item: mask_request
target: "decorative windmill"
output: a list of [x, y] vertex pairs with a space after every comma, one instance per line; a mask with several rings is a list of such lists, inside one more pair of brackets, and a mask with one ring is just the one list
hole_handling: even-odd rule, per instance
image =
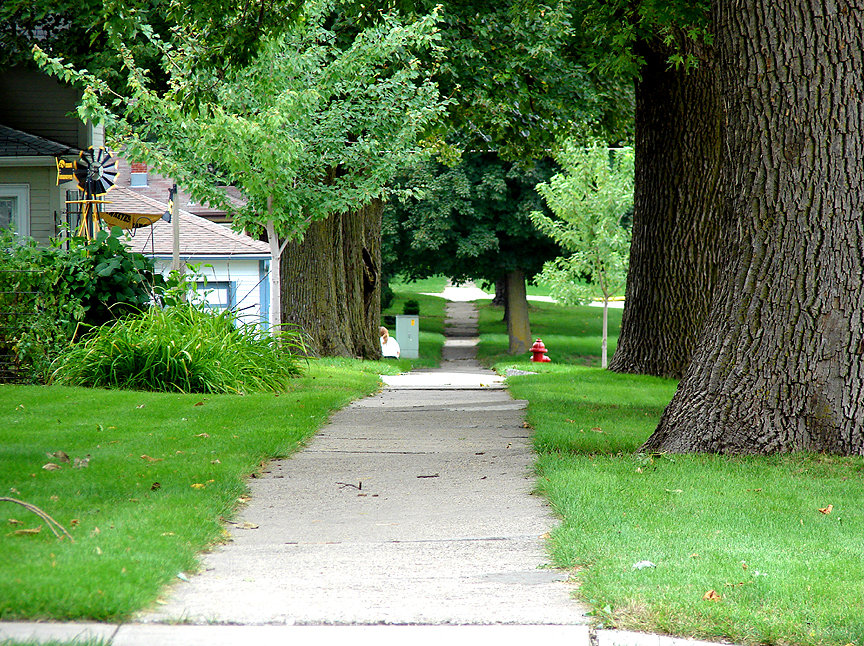
[[[106, 193], [114, 186], [118, 170], [116, 160], [103, 147], [95, 148], [91, 146], [85, 151], [81, 151], [72, 171], [79, 188], [84, 194], [84, 199], [74, 202], [82, 204], [81, 222], [78, 231], [78, 235], [92, 238], [99, 212], [99, 205], [104, 202], [96, 198]], [[59, 166], [58, 167], [58, 182], [60, 181]]]

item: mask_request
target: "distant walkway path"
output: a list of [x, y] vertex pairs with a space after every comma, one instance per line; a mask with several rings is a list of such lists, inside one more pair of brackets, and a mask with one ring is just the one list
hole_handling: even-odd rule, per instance
[[532, 454], [522, 415], [525, 402], [512, 400], [494, 373], [481, 369], [474, 358], [477, 329], [473, 304], [448, 303], [448, 337], [441, 369], [384, 378], [388, 384], [381, 393], [357, 402], [336, 414], [303, 451], [271, 465], [264, 477], [251, 481], [252, 500], [231, 530], [234, 541], [203, 557], [204, 572], [185, 583], [178, 581], [163, 604], [137, 621], [236, 624], [580, 624], [587, 622], [579, 606], [570, 599], [566, 574], [548, 567], [541, 537], [555, 522], [542, 500], [532, 494]]
[[[495, 294], [485, 292], [477, 286], [473, 281], [470, 281], [460, 286], [455, 286], [449, 282], [442, 293], [437, 294], [431, 293], [425, 293], [425, 295], [441, 295], [451, 301], [461, 301], [490, 300], [494, 298]], [[528, 295], [526, 300], [531, 301], [555, 303], [557, 299], [547, 296], [540, 296]], [[615, 309], [623, 309], [624, 305], [623, 299], [610, 301], [609, 307]], [[597, 307], [603, 307], [602, 300], [594, 300], [588, 304]]]

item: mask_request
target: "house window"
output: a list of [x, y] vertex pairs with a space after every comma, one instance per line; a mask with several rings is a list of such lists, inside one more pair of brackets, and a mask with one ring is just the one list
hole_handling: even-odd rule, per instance
[[28, 184], [0, 184], [0, 228], [8, 228], [13, 227], [16, 232], [22, 235], [29, 235], [30, 211], [30, 192]]
[[148, 175], [147, 171], [142, 173], [130, 173], [130, 187], [134, 188], [147, 187], [148, 185]]
[[197, 281], [197, 294], [203, 295], [203, 299], [206, 304], [213, 309], [222, 310], [232, 308], [236, 305], [236, 283], [233, 281]]
[[148, 168], [146, 163], [138, 162], [130, 162], [130, 187], [135, 188], [144, 187], [148, 187]]

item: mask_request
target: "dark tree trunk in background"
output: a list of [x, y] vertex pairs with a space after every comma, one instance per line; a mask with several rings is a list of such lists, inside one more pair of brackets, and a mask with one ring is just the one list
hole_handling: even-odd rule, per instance
[[497, 306], [504, 306], [506, 303], [506, 277], [500, 277], [495, 282], [495, 295], [492, 301], [492, 305]]
[[529, 318], [525, 276], [521, 270], [515, 270], [508, 273], [506, 277], [507, 319], [507, 327], [509, 338], [509, 354], [520, 354], [527, 353], [532, 344]]
[[686, 368], [707, 315], [724, 256], [730, 224], [722, 217], [719, 175], [722, 146], [722, 112], [712, 51], [701, 52], [700, 67], [689, 72], [669, 69], [667, 50], [642, 47], [640, 52], [646, 60], [636, 92], [634, 216], [630, 260], [620, 338], [609, 368], [614, 371], [680, 378]]
[[505, 323], [508, 319], [506, 281], [506, 277], [500, 277], [495, 282], [495, 295], [491, 303], [493, 306], [504, 307], [504, 310], [502, 319]]
[[320, 356], [338, 356], [372, 358], [380, 358], [378, 330], [380, 323], [380, 267], [381, 204], [377, 202], [357, 212], [334, 216], [312, 224], [301, 242], [289, 244], [282, 255], [283, 322], [297, 326], [309, 335], [314, 353]]
[[694, 359], [645, 450], [763, 453], [800, 450], [864, 455], [864, 190], [864, 73], [864, 1], [832, 5], [815, 0], [787, 3], [770, 0], [742, 0], [731, 10], [725, 2], [714, 5], [723, 97], [727, 104], [728, 153], [722, 174], [726, 205], [737, 221], [737, 252], [723, 279]]

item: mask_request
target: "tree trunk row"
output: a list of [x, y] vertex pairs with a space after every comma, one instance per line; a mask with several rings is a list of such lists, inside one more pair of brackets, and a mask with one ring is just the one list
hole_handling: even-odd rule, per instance
[[718, 45], [721, 92], [726, 104], [726, 137], [721, 179], [724, 209], [735, 224], [733, 258], [724, 275], [692, 363], [645, 449], [667, 451], [710, 451], [726, 453], [765, 453], [795, 450], [864, 454], [864, 165], [864, 62], [864, 2], [832, 4], [814, 0], [786, 3], [769, 0], [745, 0], [733, 6], [715, 2], [716, 41]]
[[697, 69], [688, 71], [669, 69], [667, 49], [642, 45], [640, 53], [646, 61], [636, 91], [634, 215], [626, 296], [619, 342], [609, 367], [612, 371], [681, 378], [692, 356], [698, 336], [706, 319], [720, 270], [727, 255], [726, 245], [731, 227], [721, 208], [720, 172], [723, 116], [714, 62], [706, 55]]

